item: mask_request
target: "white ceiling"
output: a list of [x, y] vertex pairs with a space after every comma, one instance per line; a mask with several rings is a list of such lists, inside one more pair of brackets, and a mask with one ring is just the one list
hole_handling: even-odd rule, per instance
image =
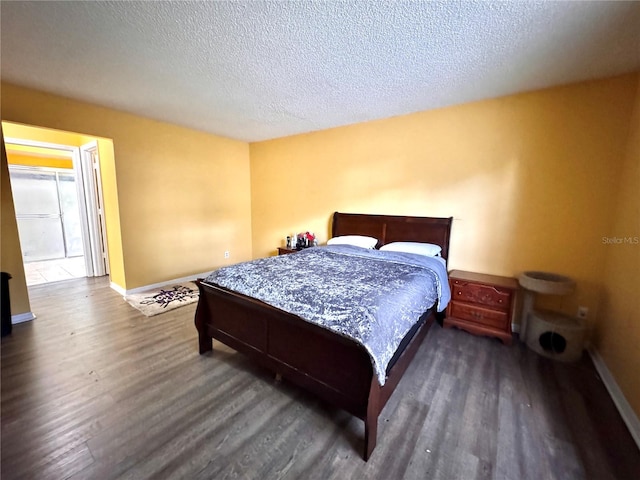
[[369, 1], [95, 2], [4, 2], [0, 3], [1, 33], [1, 76], [5, 81], [245, 141], [258, 141], [547, 87], [640, 70], [640, 2], [573, 2]]

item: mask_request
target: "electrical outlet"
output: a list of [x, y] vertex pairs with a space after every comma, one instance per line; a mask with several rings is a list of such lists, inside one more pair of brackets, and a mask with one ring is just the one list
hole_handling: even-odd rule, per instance
[[229, 251], [225, 251], [224, 254], [224, 258], [227, 259], [230, 257], [230, 253]]
[[579, 306], [581, 307], [578, 307], [577, 316], [578, 318], [582, 319], [586, 319], [588, 316], [588, 307], [583, 306]]

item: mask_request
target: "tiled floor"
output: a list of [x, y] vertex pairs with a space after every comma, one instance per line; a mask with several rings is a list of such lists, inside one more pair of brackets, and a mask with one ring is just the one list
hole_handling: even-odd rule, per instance
[[25, 268], [26, 281], [28, 286], [70, 279], [82, 277], [86, 277], [86, 268], [83, 256], [77, 257], [26, 263], [24, 264]]

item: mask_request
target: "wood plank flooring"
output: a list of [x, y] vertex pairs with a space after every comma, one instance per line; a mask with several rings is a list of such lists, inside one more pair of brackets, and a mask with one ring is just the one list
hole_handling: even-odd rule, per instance
[[200, 357], [193, 320], [195, 304], [148, 319], [127, 304], [102, 278], [73, 280], [30, 288], [32, 307], [38, 318], [33, 322], [13, 326], [13, 334], [1, 340], [1, 473], [3, 479], [191, 479], [234, 478], [257, 479], [287, 478], [322, 479], [640, 479], [640, 454], [587, 356], [570, 366], [541, 358], [520, 344], [505, 348], [500, 342], [434, 326], [379, 419], [378, 444], [369, 463], [361, 459], [364, 430], [363, 422], [316, 399], [285, 381], [278, 384], [271, 375], [232, 350], [214, 341], [214, 352]]

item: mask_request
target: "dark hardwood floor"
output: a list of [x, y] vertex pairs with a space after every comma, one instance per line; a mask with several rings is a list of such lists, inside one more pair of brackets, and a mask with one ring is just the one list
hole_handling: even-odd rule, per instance
[[361, 458], [364, 429], [362, 421], [322, 403], [287, 382], [277, 383], [269, 372], [259, 369], [238, 353], [214, 341], [214, 352], [200, 357], [193, 319], [195, 304], [148, 319], [124, 302], [105, 279], [81, 279], [30, 288], [32, 309], [39, 317], [33, 322], [14, 326], [12, 335], [1, 340], [1, 473], [3, 479], [175, 478], [180, 479], [238, 478], [397, 479], [640, 479], [640, 454], [587, 356], [575, 364], [556, 363], [536, 355], [520, 344], [507, 348], [497, 341], [434, 325], [400, 385], [380, 416], [377, 448], [367, 464]]

